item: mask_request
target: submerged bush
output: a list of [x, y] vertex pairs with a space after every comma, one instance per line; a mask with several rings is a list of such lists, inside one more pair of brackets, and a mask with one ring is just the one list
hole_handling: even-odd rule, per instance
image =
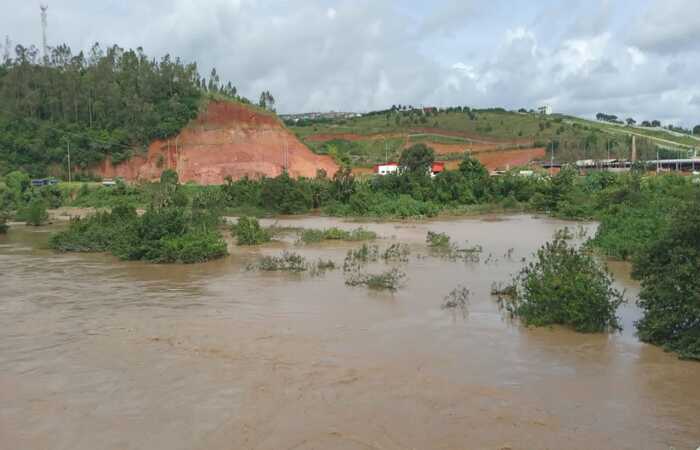
[[189, 232], [182, 235], [169, 238], [164, 240], [160, 255], [156, 261], [164, 263], [173, 263], [178, 262], [187, 264], [203, 262], [221, 257], [227, 255], [227, 247], [226, 242], [221, 239], [221, 235], [217, 232]]
[[623, 300], [622, 294], [612, 287], [612, 279], [608, 272], [602, 268], [592, 256], [575, 247], [570, 247], [563, 239], [555, 239], [539, 249], [535, 256], [535, 260], [523, 268], [516, 280], [512, 298], [505, 304], [509, 311], [527, 325], [542, 326], [557, 324], [568, 326], [579, 332], [598, 332], [621, 329], [615, 312]]
[[394, 261], [399, 262], [408, 262], [408, 257], [410, 253], [410, 247], [406, 244], [398, 243], [394, 243], [389, 246], [382, 254], [382, 259], [386, 262]]
[[405, 273], [396, 268], [376, 274], [366, 273], [361, 273], [357, 272], [347, 277], [345, 283], [351, 286], [357, 286], [364, 285], [371, 289], [380, 290], [386, 290], [395, 291], [399, 288], [401, 280], [406, 277]]
[[237, 238], [237, 245], [258, 245], [271, 241], [271, 233], [261, 227], [257, 219], [244, 216], [239, 218], [237, 223], [231, 227], [232, 232]]
[[479, 262], [483, 248], [479, 245], [463, 248], [452, 242], [450, 237], [444, 233], [428, 231], [426, 237], [426, 242], [432, 254], [452, 261], [461, 260], [465, 262]]
[[345, 258], [343, 269], [346, 272], [357, 271], [359, 270], [368, 263], [377, 261], [379, 257], [379, 247], [376, 245], [371, 245], [363, 244], [360, 248], [348, 251]]
[[58, 251], [71, 252], [110, 252], [123, 260], [142, 260], [160, 263], [196, 263], [218, 258], [227, 254], [227, 246], [218, 230], [214, 227], [205, 226], [207, 222], [195, 220], [190, 211], [179, 207], [151, 208], [142, 216], [138, 216], [132, 206], [121, 205], [116, 207], [110, 212], [101, 212], [82, 219], [78, 218], [71, 220], [68, 229], [50, 236], [49, 245]]
[[682, 358], [700, 360], [700, 277], [698, 273], [700, 263], [700, 194], [695, 199], [682, 206], [672, 217], [668, 225], [663, 228], [658, 238], [642, 251], [634, 263], [634, 277], [641, 279], [640, 305], [645, 315], [637, 322], [638, 335], [643, 341], [662, 346], [679, 354]]
[[335, 227], [323, 230], [315, 229], [304, 229], [300, 232], [299, 241], [307, 244], [312, 243], [317, 243], [326, 240], [361, 241], [376, 239], [377, 235], [375, 232], [361, 228], [357, 228], [350, 231], [343, 230]]
[[281, 256], [265, 256], [261, 258], [255, 266], [248, 267], [252, 269], [254, 268], [263, 271], [278, 271], [301, 272], [309, 270], [309, 265], [304, 257], [297, 253], [284, 251]]
[[25, 220], [28, 225], [40, 226], [46, 223], [49, 217], [47, 210], [47, 206], [44, 200], [39, 198], [36, 198], [31, 200], [27, 206], [20, 213], [21, 218]]
[[7, 217], [5, 213], [4, 212], [0, 212], [0, 234], [5, 234], [9, 228], [7, 224]]
[[426, 237], [426, 241], [427, 245], [431, 248], [435, 248], [439, 249], [448, 248], [450, 245], [450, 237], [446, 233], [442, 233], [430, 231], [428, 231]]
[[444, 297], [443, 302], [441, 306], [442, 309], [454, 309], [458, 308], [465, 312], [466, 312], [467, 306], [469, 299], [470, 293], [469, 289], [461, 285], [451, 291], [448, 295]]

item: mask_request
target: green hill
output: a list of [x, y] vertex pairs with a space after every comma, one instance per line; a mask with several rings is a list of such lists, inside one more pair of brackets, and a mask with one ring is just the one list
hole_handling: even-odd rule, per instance
[[657, 149], [663, 157], [676, 157], [700, 149], [700, 139], [660, 128], [649, 129], [588, 120], [559, 114], [545, 115], [529, 112], [514, 112], [501, 109], [472, 109], [464, 107], [456, 107], [426, 113], [420, 110], [404, 111], [390, 110], [370, 113], [362, 116], [341, 119], [292, 122], [287, 123], [301, 139], [317, 152], [324, 153], [335, 151], [341, 160], [350, 160], [360, 166], [375, 163], [393, 155], [408, 142], [422, 141], [426, 142], [478, 144], [493, 143], [495, 150], [527, 146], [554, 148], [556, 160], [567, 161], [592, 158], [612, 158], [627, 159], [631, 157], [632, 136], [636, 136], [637, 157], [644, 159], [656, 159]]
[[95, 44], [87, 55], [82, 52], [75, 54], [65, 44], [52, 49], [51, 56], [46, 60], [39, 58], [37, 48], [17, 46], [14, 57], [0, 63], [0, 174], [16, 169], [22, 169], [34, 176], [56, 175], [63, 176], [67, 166], [67, 145], [71, 144], [71, 162], [78, 168], [84, 168], [101, 161], [109, 154], [115, 163], [128, 158], [135, 152], [144, 148], [154, 139], [172, 136], [196, 116], [207, 94], [235, 98], [235, 87], [221, 85], [214, 70], [208, 84], [201, 78], [194, 63], [185, 63], [168, 55], [156, 61], [141, 50], [127, 50], [114, 46], [104, 49]]

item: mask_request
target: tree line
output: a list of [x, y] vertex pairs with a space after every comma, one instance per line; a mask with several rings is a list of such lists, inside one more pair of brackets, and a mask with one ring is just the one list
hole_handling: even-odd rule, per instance
[[[0, 174], [20, 168], [34, 176], [61, 175], [67, 167], [67, 146], [71, 144], [71, 162], [75, 167], [84, 168], [102, 161], [110, 154], [113, 164], [123, 161], [155, 139], [162, 139], [175, 135], [197, 114], [205, 96], [220, 96], [250, 104], [230, 82], [223, 83], [214, 67], [208, 80], [199, 74], [196, 63], [188, 63], [167, 54], [159, 59], [148, 56], [142, 48], [126, 49], [117, 46], [103, 47], [96, 42], [87, 52], [74, 53], [67, 44], [52, 48], [46, 58], [40, 57], [37, 47], [17, 45], [12, 57], [8, 52], [0, 63]], [[266, 100], [274, 105], [273, 97], [267, 92]]]

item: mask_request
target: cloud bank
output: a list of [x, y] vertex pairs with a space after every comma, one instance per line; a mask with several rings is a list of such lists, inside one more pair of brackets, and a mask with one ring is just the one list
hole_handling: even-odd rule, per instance
[[[687, 126], [700, 124], [700, 3], [695, 0], [621, 1], [565, 1], [546, 0], [527, 2], [459, 0], [434, 2], [373, 0], [311, 0], [295, 2], [238, 0], [110, 1], [67, 0], [49, 3], [49, 43], [68, 43], [74, 50], [87, 49], [95, 42], [131, 47], [141, 46], [154, 57], [169, 53], [197, 63], [204, 76], [215, 66], [223, 79], [232, 81], [243, 94], [255, 99], [261, 90], [271, 90], [281, 112], [340, 110], [362, 111], [383, 108], [394, 104], [496, 106], [527, 109], [549, 102], [555, 111], [591, 117], [599, 111]], [[16, 43], [40, 45], [41, 35], [38, 3], [10, 0], [0, 20], [0, 28]]]

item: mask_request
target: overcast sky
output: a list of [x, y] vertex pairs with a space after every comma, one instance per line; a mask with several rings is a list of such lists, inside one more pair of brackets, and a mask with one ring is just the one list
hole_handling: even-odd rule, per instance
[[[87, 49], [95, 42], [131, 47], [142, 46], [149, 55], [160, 56], [166, 53], [197, 62], [201, 73], [207, 74], [214, 65], [225, 80], [231, 80], [241, 93], [254, 100], [264, 88], [273, 92], [280, 112], [343, 110], [362, 111], [385, 108], [394, 104], [496, 106], [515, 108], [551, 104], [555, 111], [590, 117], [602, 112], [687, 126], [700, 125], [700, 0], [538, 0], [435, 0], [428, 2], [421, 0], [307, 0], [281, 1], [221, 0], [44, 0], [48, 2], [48, 44], [68, 43], [74, 50]], [[0, 28], [15, 43], [41, 45], [39, 2], [30, 0], [3, 0]]]

